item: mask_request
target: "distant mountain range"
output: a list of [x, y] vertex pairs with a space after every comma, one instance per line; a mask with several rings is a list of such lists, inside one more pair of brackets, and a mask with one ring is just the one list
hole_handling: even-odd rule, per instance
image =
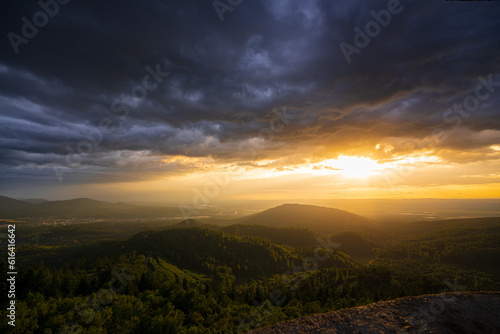
[[44, 203], [45, 202], [49, 202], [48, 200], [41, 198], [31, 198], [27, 199], [20, 198], [16, 199], [18, 200], [34, 204]]
[[145, 218], [168, 217], [175, 217], [179, 215], [179, 209], [174, 207], [142, 206], [123, 203], [112, 203], [85, 198], [57, 201], [45, 201], [41, 199], [29, 200], [18, 200], [3, 196], [0, 196], [0, 218], [46, 217], [71, 218], [87, 218], [91, 217], [108, 218]]
[[[47, 217], [70, 218], [87, 218], [91, 217], [102, 218], [133, 219], [137, 218], [176, 217], [180, 215], [178, 208], [134, 205], [123, 203], [112, 203], [85, 198], [57, 201], [48, 201], [40, 199], [24, 200], [18, 200], [0, 195], [0, 218]], [[378, 231], [376, 224], [370, 219], [345, 211], [332, 208], [309, 205], [293, 204], [285, 204], [255, 214], [235, 219], [227, 220], [223, 223], [242, 225], [262, 225], [277, 228], [281, 227], [296, 228], [305, 228], [319, 234], [331, 234], [346, 231], [369, 232], [374, 233]], [[187, 227], [200, 226], [204, 223], [192, 219], [188, 219], [178, 224], [177, 227]]]

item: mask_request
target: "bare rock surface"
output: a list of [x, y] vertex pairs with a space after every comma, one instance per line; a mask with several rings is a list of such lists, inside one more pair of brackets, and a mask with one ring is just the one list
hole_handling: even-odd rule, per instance
[[360, 333], [364, 334], [383, 333], [434, 333], [438, 334], [485, 333], [491, 334], [500, 332], [500, 292], [454, 292], [448, 293], [399, 298], [391, 301], [379, 302], [363, 306], [340, 310], [322, 314], [317, 314], [279, 323], [251, 331], [252, 334], [291, 333]]

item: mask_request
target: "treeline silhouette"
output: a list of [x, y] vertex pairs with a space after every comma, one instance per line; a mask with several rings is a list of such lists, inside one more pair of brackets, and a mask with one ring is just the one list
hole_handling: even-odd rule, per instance
[[[359, 232], [343, 232], [329, 236], [320, 236], [324, 242], [341, 244], [335, 249], [322, 250], [316, 234], [306, 229], [291, 229], [253, 225], [180, 227], [141, 232], [126, 240], [102, 240], [96, 243], [59, 246], [52, 242], [44, 245], [25, 244], [20, 246], [19, 258], [39, 250], [18, 269], [16, 285], [16, 326], [11, 333], [234, 333], [306, 315], [406, 296], [457, 290], [498, 290], [500, 285], [497, 265], [500, 253], [500, 223], [498, 219], [484, 224], [473, 224], [469, 227], [445, 225], [439, 230], [431, 228], [396, 238], [386, 234], [386, 239]], [[316, 254], [316, 263], [306, 267], [304, 259], [314, 259]], [[7, 262], [2, 258], [0, 269], [7, 273]], [[2, 333], [8, 329], [5, 320], [0, 326]], [[3, 281], [0, 286], [5, 292], [8, 284]], [[7, 302], [6, 295], [2, 295], [2, 306]]]

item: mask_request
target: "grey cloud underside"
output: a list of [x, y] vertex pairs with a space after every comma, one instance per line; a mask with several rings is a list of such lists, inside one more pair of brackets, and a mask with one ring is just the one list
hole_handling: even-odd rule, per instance
[[[211, 156], [220, 159], [240, 159], [241, 143], [258, 135], [260, 130], [267, 127], [274, 108], [287, 108], [295, 117], [284, 131], [274, 133], [272, 143], [260, 147], [259, 157], [292, 151], [301, 145], [327, 145], [352, 148], [386, 138], [410, 137], [425, 138], [436, 128], [450, 129], [453, 124], [443, 122], [443, 112], [475, 91], [478, 76], [493, 74], [500, 82], [500, 6], [493, 3], [452, 3], [429, 1], [402, 1], [403, 12], [392, 17], [392, 22], [347, 64], [339, 45], [340, 41], [353, 44], [354, 26], [362, 27], [371, 20], [370, 11], [385, 9], [388, 1], [244, 1], [220, 21], [211, 1], [151, 1], [140, 2], [103, 1], [73, 1], [61, 7], [58, 15], [15, 54], [7, 38], [3, 38], [0, 62], [0, 164], [6, 173], [23, 174], [23, 166], [32, 171], [68, 166], [66, 154], [89, 135], [95, 134], [101, 121], [109, 117], [116, 129], [104, 134], [90, 154], [82, 156], [82, 164], [100, 171], [125, 169], [135, 165], [145, 169], [157, 155]], [[500, 130], [500, 86], [472, 117], [462, 120], [461, 129], [477, 133], [486, 130]], [[1, 15], [2, 32], [21, 32], [21, 16], [30, 17], [39, 9], [35, 2], [9, 1]], [[141, 102], [130, 99], [132, 88], [142, 84], [148, 66], [157, 66], [170, 75]], [[494, 135], [485, 139], [468, 141], [449, 139], [440, 148], [480, 150], [499, 141]], [[124, 120], [112, 111], [111, 104], [117, 99], [128, 101], [130, 112]], [[119, 163], [137, 156], [125, 152], [140, 152], [148, 157], [135, 164]]]

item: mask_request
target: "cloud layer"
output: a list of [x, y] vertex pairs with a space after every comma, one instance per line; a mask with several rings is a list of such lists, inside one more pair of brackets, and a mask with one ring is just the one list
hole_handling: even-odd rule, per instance
[[[22, 184], [40, 186], [59, 183], [80, 184], [173, 176], [198, 170], [199, 164], [179, 164], [177, 157], [208, 159], [214, 164], [240, 166], [255, 165], [255, 160], [272, 159], [277, 168], [349, 154], [369, 156], [381, 162], [387, 162], [408, 154], [423, 153], [436, 156], [448, 164], [499, 160], [500, 128], [500, 40], [500, 6], [494, 3], [480, 3], [421, 1], [401, 1], [399, 14], [393, 14], [389, 23], [347, 62], [339, 45], [343, 42], [355, 46], [356, 26], [364, 32], [367, 23], [374, 20], [373, 11], [380, 13], [388, 8], [388, 1], [245, 1], [224, 14], [222, 23], [211, 1], [95, 1], [70, 1], [59, 7], [59, 12], [16, 52], [7, 37], [3, 39], [0, 67], [0, 189], [9, 190]], [[36, 2], [9, 1], [2, 12], [0, 23], [5, 36], [11, 31], [22, 36], [23, 16], [30, 21], [41, 8]], [[152, 72], [163, 73], [159, 82]], [[466, 105], [462, 111], [455, 104]]]

